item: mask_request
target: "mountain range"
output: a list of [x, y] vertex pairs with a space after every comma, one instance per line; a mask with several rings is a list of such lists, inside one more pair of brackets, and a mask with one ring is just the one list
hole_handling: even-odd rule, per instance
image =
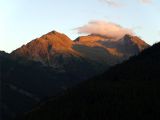
[[[87, 59], [87, 61], [92, 61], [105, 64], [107, 65], [111, 65], [115, 64], [120, 61], [122, 61], [122, 58], [126, 58], [125, 59], [138, 53], [149, 46], [149, 45], [142, 40], [136, 36], [126, 35], [122, 38], [118, 40], [111, 39], [103, 36], [99, 35], [92, 34], [87, 36], [81, 36], [77, 38], [77, 39], [73, 41], [65, 35], [61, 33], [55, 32], [57, 31], [53, 31], [46, 34], [41, 37], [34, 40], [27, 44], [12, 52], [11, 55], [17, 58], [22, 58], [37, 61], [39, 61], [44, 64], [47, 65], [54, 67], [63, 67], [62, 63], [64, 64], [68, 62], [66, 59], [83, 59]], [[65, 59], [65, 61], [62, 60]]]
[[57, 97], [56, 99], [52, 98], [36, 107], [31, 111], [21, 117], [17, 120], [152, 120], [150, 119], [158, 120], [160, 117], [159, 111], [160, 103], [160, 76], [159, 78], [160, 72], [160, 43], [158, 43], [143, 51], [137, 56], [135, 56], [124, 62], [120, 64], [110, 68], [109, 70], [104, 73], [84, 82], [80, 84], [75, 87], [68, 89], [64, 94]]
[[55, 97], [60, 95], [70, 88], [83, 81], [102, 73], [110, 68], [110, 67], [120, 63], [125, 60], [129, 59], [131, 56], [138, 55], [140, 52], [149, 47], [149, 45], [142, 40], [136, 36], [126, 35], [120, 39], [114, 39], [103, 36], [97, 34], [93, 34], [86, 36], [79, 36], [76, 40], [72, 40], [64, 34], [54, 31], [52, 31], [40, 37], [33, 40], [27, 44], [15, 50], [9, 54], [2, 51], [0, 53], [1, 81], [1, 94], [2, 98], [0, 104], [1, 102], [2, 118], [5, 120], [9, 120], [22, 113], [29, 111], [42, 101], [44, 101], [51, 97]]

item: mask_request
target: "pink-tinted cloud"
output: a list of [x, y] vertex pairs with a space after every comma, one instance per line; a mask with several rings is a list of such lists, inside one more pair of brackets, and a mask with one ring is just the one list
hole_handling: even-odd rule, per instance
[[[112, 7], [121, 7], [125, 6], [125, 3], [122, 3], [125, 1], [120, 0], [122, 1], [118, 0], [99, 0], [99, 1], [107, 3], [107, 5], [111, 6]], [[154, 0], [136, 0], [143, 4], [149, 4]]]
[[140, 0], [140, 2], [144, 4], [148, 4], [152, 2], [152, 0]]
[[127, 34], [133, 35], [134, 34], [132, 30], [127, 28], [125, 28], [117, 24], [110, 22], [99, 20], [95, 20], [93, 21], [87, 22], [89, 23], [85, 25], [77, 28], [75, 29], [77, 30], [79, 34], [84, 34], [82, 33], [89, 34], [97, 34], [113, 38], [116, 38], [117, 39], [122, 37]]
[[106, 3], [110, 6], [115, 7], [119, 7], [123, 6], [123, 4], [119, 2], [118, 2], [115, 0], [98, 0]]

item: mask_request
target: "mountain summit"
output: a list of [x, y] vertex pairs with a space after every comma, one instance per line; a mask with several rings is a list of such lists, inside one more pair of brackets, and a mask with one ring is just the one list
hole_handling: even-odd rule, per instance
[[125, 42], [129, 42], [129, 41], [133, 43], [131, 44], [136, 44], [141, 52], [143, 50], [147, 47], [149, 47], [149, 45], [138, 37], [137, 36], [125, 35], [123, 38], [123, 39]]
[[24, 45], [18, 49], [12, 52], [11, 55], [15, 57], [16, 58], [22, 58], [30, 60], [39, 61], [45, 64], [52, 63], [54, 63], [54, 59], [58, 54], [58, 56], [61, 55], [63, 57], [75, 56], [79, 56], [80, 54], [74, 50], [72, 49], [73, 41], [64, 34], [54, 31], [53, 31], [44, 35], [39, 38], [35, 39], [27, 44], [28, 45]]

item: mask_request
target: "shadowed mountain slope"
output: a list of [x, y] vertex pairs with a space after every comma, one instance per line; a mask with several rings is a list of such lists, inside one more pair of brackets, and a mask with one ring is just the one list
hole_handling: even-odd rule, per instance
[[[17, 115], [25, 112], [32, 109], [34, 105], [35, 105], [51, 96], [55, 96], [60, 94], [67, 89], [72, 86], [78, 83], [82, 80], [84, 80], [91, 76], [93, 76], [91, 73], [96, 73], [94, 70], [93, 66], [92, 66], [85, 61], [76, 60], [78, 61], [72, 61], [73, 66], [68, 66], [66, 70], [68, 71], [66, 72], [61, 69], [49, 66], [44, 66], [41, 62], [33, 61], [29, 61], [18, 60], [13, 58], [9, 55], [8, 54], [6, 55], [0, 56], [0, 72], [1, 94], [2, 92], [1, 96], [2, 100], [1, 103], [2, 104], [1, 108], [2, 112], [3, 120], [9, 120]], [[90, 71], [90, 74], [89, 73], [88, 71]]]

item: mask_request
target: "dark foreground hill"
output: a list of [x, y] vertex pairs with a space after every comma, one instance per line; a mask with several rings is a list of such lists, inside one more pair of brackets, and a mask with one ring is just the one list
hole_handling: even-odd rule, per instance
[[30, 112], [24, 115], [20, 120], [138, 120], [136, 119], [145, 120], [159, 120], [160, 116], [160, 42], [147, 49], [143, 51], [140, 55], [133, 57], [129, 60], [123, 63], [112, 68], [105, 73], [74, 88], [67, 91], [65, 95], [61, 96], [56, 99], [50, 99], [47, 103], [43, 103]]

